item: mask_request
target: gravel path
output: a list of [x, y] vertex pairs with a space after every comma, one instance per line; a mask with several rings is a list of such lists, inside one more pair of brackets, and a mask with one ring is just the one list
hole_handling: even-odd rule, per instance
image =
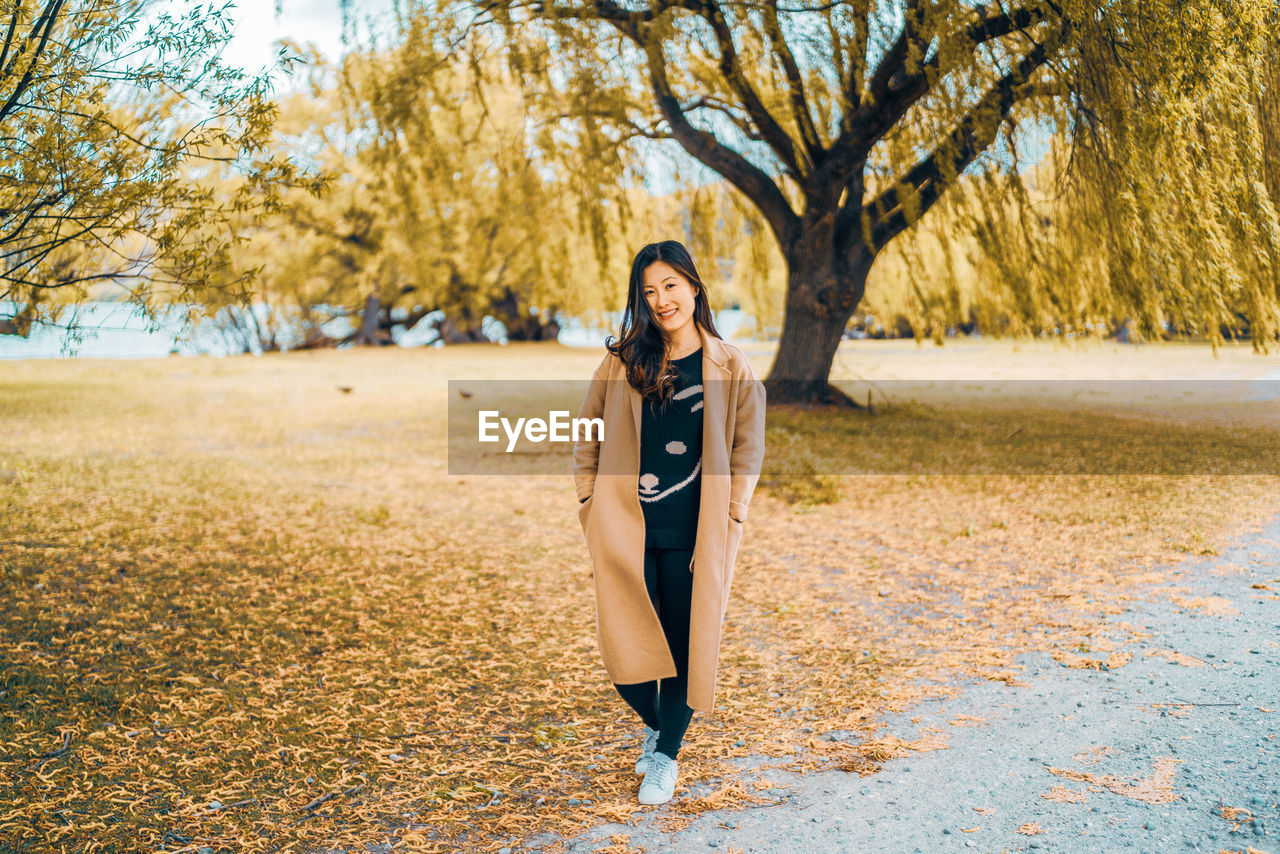
[[[671, 803], [644, 813], [637, 825], [603, 824], [566, 843], [569, 852], [588, 852], [609, 845], [610, 834], [629, 835], [629, 845], [647, 852], [727, 851], [731, 846], [746, 852], [927, 852], [946, 851], [1159, 852], [1280, 851], [1280, 518], [1260, 532], [1241, 539], [1219, 556], [1188, 561], [1176, 572], [1173, 582], [1191, 590], [1184, 597], [1217, 597], [1208, 608], [1183, 608], [1154, 594], [1117, 617], [1151, 636], [1125, 648], [1134, 658], [1113, 670], [1070, 669], [1041, 652], [1020, 657], [1026, 687], [970, 680], [959, 697], [921, 703], [906, 713], [887, 718], [887, 731], [910, 740], [932, 726], [947, 732], [949, 748], [887, 761], [881, 772], [868, 777], [834, 771], [803, 775], [759, 766], [780, 760], [754, 756], [735, 760], [748, 780], [767, 778], [785, 787], [758, 793], [776, 802], [768, 806], [703, 813], [679, 833], [664, 833], [656, 820]], [[544, 836], [513, 844], [512, 851], [537, 850], [552, 839]], [[984, 719], [978, 726], [949, 726], [960, 714]], [[1167, 650], [1200, 660], [1170, 659]]]

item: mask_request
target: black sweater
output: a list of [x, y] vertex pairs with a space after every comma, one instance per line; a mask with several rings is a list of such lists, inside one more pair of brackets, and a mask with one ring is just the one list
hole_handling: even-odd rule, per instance
[[649, 401], [644, 402], [641, 421], [639, 494], [646, 530], [645, 547], [693, 549], [695, 542], [700, 500], [703, 422], [702, 349], [671, 362], [678, 373], [673, 394], [663, 411]]

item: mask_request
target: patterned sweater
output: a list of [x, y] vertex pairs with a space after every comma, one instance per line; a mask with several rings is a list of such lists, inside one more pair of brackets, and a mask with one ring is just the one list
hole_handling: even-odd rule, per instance
[[649, 547], [690, 549], [694, 548], [700, 503], [703, 420], [702, 353], [702, 348], [671, 363], [678, 372], [672, 399], [667, 403], [665, 411], [659, 411], [656, 404], [644, 401], [641, 420], [639, 495], [646, 529], [645, 546]]

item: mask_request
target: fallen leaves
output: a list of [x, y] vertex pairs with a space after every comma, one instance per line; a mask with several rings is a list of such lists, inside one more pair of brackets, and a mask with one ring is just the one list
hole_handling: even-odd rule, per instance
[[740, 779], [720, 786], [710, 794], [699, 797], [678, 797], [670, 803], [672, 815], [665, 816], [663, 824], [664, 832], [671, 833], [686, 828], [698, 814], [712, 811], [729, 809], [739, 810], [749, 806], [769, 805], [774, 801], [761, 797], [748, 790], [748, 783]]
[[1061, 768], [1049, 767], [1048, 772], [1067, 779], [1080, 782], [1097, 782], [1097, 776], [1090, 773]]
[[644, 848], [634, 847], [629, 844], [630, 834], [611, 834], [609, 838], [611, 844], [606, 846], [593, 849], [594, 854], [642, 854]]
[[747, 790], [745, 781], [735, 780], [718, 788], [710, 794], [697, 798], [686, 798], [677, 805], [680, 812], [694, 814], [710, 810], [718, 810], [745, 805], [770, 804], [768, 799], [758, 797]]
[[1219, 810], [1222, 817], [1227, 821], [1232, 823], [1231, 832], [1235, 832], [1242, 826], [1255, 820], [1252, 812], [1244, 808], [1227, 806], [1219, 800]]
[[1068, 668], [1079, 669], [1108, 670], [1119, 669], [1131, 660], [1132, 656], [1129, 652], [1115, 652], [1111, 654], [1104, 660], [1090, 659], [1062, 650], [1055, 650], [1051, 656]]
[[1087, 749], [1079, 752], [1072, 757], [1074, 761], [1084, 764], [1093, 764], [1099, 762], [1104, 758], [1114, 754], [1114, 747], [1107, 745], [1094, 745]]
[[1056, 802], [1069, 803], [1081, 803], [1087, 800], [1088, 793], [1084, 791], [1075, 790], [1060, 786], [1054, 786], [1047, 792], [1041, 793], [1040, 797], [1044, 799]]
[[[165, 360], [137, 362], [123, 379], [116, 364], [48, 363], [19, 383], [32, 406], [0, 416], [0, 450], [16, 478], [0, 484], [0, 503], [20, 527], [6, 544], [0, 624], [8, 691], [0, 718], [5, 835], [67, 850], [197, 848], [258, 852], [387, 843], [419, 852], [496, 849], [498, 840], [543, 833], [572, 837], [592, 823], [637, 821], [633, 764], [640, 728], [599, 665], [592, 622], [592, 590], [571, 487], [561, 475], [514, 477], [449, 476], [443, 378], [483, 363], [490, 376], [590, 375], [597, 354], [383, 352], [191, 361], [192, 376], [170, 383]], [[686, 822], [698, 810], [744, 808], [761, 790], [735, 786], [734, 740], [750, 732], [753, 750], [796, 766], [875, 773], [884, 761], [947, 746], [941, 736], [887, 737], [877, 721], [928, 698], [951, 696], [958, 676], [1023, 685], [1019, 653], [1079, 646], [1115, 655], [1098, 637], [1100, 622], [1166, 578], [1191, 525], [1215, 543], [1276, 510], [1276, 477], [865, 476], [845, 480], [845, 500], [797, 514], [766, 488], [754, 496], [724, 628], [716, 712], [695, 718], [682, 751], [680, 796], [663, 817]], [[367, 374], [371, 395], [328, 395], [335, 372]], [[893, 453], [877, 433], [859, 437], [860, 447]]]
[[1206, 662], [1195, 657], [1179, 652], [1173, 650], [1157, 649], [1153, 649], [1144, 654], [1148, 657], [1158, 655], [1162, 656], [1166, 661], [1186, 667], [1203, 667], [1207, 666]]
[[1017, 833], [1030, 836], [1047, 833], [1037, 822], [1030, 822], [1019, 826], [1016, 830]]
[[1217, 616], [1230, 616], [1239, 614], [1238, 609], [1227, 598], [1218, 596], [1187, 597], [1171, 597], [1172, 602], [1185, 610], [1199, 610], [1208, 615]]
[[946, 742], [943, 738], [930, 736], [908, 741], [893, 735], [887, 735], [870, 738], [855, 746], [845, 745], [838, 749], [819, 748], [820, 752], [841, 757], [835, 762], [835, 768], [864, 776], [877, 772], [886, 761], [908, 755], [913, 752], [924, 752], [949, 748]]
[[1113, 775], [1096, 775], [1091, 773], [1051, 767], [1047, 769], [1049, 773], [1075, 781], [1091, 783], [1101, 787], [1113, 793], [1149, 804], [1167, 803], [1177, 799], [1172, 787], [1176, 765], [1182, 761], [1171, 757], [1162, 757], [1156, 760], [1152, 773], [1148, 776], [1125, 781]]

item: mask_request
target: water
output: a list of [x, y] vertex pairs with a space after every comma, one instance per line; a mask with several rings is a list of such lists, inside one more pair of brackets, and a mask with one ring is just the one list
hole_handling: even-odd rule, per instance
[[[186, 323], [187, 308], [179, 305], [157, 314], [157, 323], [152, 324], [135, 304], [105, 301], [88, 302], [65, 310], [58, 318], [58, 326], [35, 325], [27, 338], [0, 334], [0, 359], [38, 359], [38, 358], [158, 358], [172, 355], [231, 355], [245, 352], [245, 345], [219, 321], [204, 318], [193, 323]], [[615, 325], [614, 331], [588, 326], [576, 318], [562, 317], [558, 342], [571, 347], [601, 348], [611, 331], [615, 333], [620, 313], [615, 313], [607, 319]], [[441, 317], [438, 311], [428, 315], [411, 329], [397, 327], [391, 333], [398, 347], [442, 346], [432, 325]], [[750, 325], [751, 319], [742, 310], [729, 309], [713, 314], [720, 334], [731, 339], [735, 331]], [[277, 320], [282, 329], [277, 336], [283, 349], [293, 349], [302, 340], [298, 325]], [[323, 332], [338, 339], [353, 330], [353, 318], [339, 317], [320, 326]], [[501, 322], [486, 316], [481, 329], [497, 343], [506, 345], [505, 328]], [[264, 326], [270, 318], [271, 309], [264, 304], [255, 305], [252, 312]], [[10, 316], [17, 309], [13, 303], [0, 302], [0, 317]], [[263, 351], [256, 341], [251, 341], [248, 351], [259, 355]], [[80, 327], [74, 335], [65, 328], [73, 323]]]

